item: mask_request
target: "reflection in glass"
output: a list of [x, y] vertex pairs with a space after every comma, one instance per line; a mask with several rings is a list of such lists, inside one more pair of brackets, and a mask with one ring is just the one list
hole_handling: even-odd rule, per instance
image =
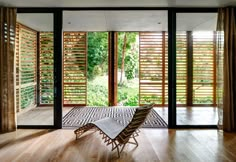
[[17, 125], [53, 125], [53, 99], [54, 101], [53, 92], [53, 59], [54, 55], [53, 46], [53, 14], [36, 14], [17, 14], [16, 41], [15, 53], [16, 59], [16, 99], [17, 121]]

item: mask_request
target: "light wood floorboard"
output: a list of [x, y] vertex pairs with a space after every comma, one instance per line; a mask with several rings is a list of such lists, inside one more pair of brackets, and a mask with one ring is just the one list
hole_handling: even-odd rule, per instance
[[[38, 107], [31, 109], [23, 113], [18, 113], [17, 116], [17, 125], [53, 125], [54, 120], [53, 119], [53, 107]], [[69, 112], [73, 107], [64, 107], [62, 113], [63, 111], [63, 116]]]
[[[216, 125], [218, 121], [218, 112], [217, 108], [213, 107], [177, 107], [176, 113], [177, 113], [176, 117], [177, 123], [177, 125]], [[161, 107], [157, 108], [154, 108], [163, 119], [168, 123], [168, 108], [166, 107], [159, 108]]]
[[38, 130], [20, 129], [15, 132], [10, 133], [0, 134], [0, 161], [3, 162], [81, 162], [160, 162], [216, 162], [227, 161], [232, 162], [236, 161], [236, 134], [224, 133], [222, 131], [214, 130], [179, 130], [157, 129], [149, 129], [141, 129], [141, 135], [137, 138], [139, 145], [137, 148], [133, 145], [128, 144], [121, 155], [120, 159], [117, 158], [116, 150], [112, 152], [110, 146], [106, 146], [101, 139], [101, 137], [98, 132], [93, 132], [91, 131], [84, 134], [79, 140], [75, 140], [75, 136], [72, 130], [67, 129], [53, 130]]

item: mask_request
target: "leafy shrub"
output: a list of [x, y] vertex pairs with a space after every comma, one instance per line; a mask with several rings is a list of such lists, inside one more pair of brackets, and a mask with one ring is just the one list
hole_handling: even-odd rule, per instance
[[102, 75], [103, 72], [101, 67], [99, 65], [95, 65], [97, 66], [94, 66], [93, 72], [93, 76], [97, 76]]
[[87, 105], [88, 104], [90, 106], [107, 106], [108, 104], [108, 91], [107, 87], [100, 85], [94, 85], [92, 86], [88, 86]]
[[128, 80], [134, 79], [135, 78], [135, 74], [137, 67], [137, 59], [136, 61], [133, 55], [127, 55], [125, 59], [125, 75]]
[[124, 104], [124, 106], [137, 106], [137, 105], [139, 101], [139, 95], [138, 94], [134, 96], [130, 96]]

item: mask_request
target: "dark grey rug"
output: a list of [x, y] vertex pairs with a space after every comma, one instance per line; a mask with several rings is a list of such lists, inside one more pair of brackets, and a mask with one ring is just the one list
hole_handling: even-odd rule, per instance
[[[110, 117], [112, 118], [122, 125], [127, 125], [127, 123], [131, 120], [134, 113], [135, 107], [120, 107], [117, 106], [113, 107], [75, 107], [66, 114], [63, 118], [63, 127], [69, 128], [68, 127], [74, 128], [75, 126], [76, 128], [84, 125], [90, 122], [92, 122], [101, 119], [101, 118]], [[146, 120], [141, 127], [146, 128], [166, 128], [167, 126], [166, 122], [162, 119], [156, 111], [152, 109]]]

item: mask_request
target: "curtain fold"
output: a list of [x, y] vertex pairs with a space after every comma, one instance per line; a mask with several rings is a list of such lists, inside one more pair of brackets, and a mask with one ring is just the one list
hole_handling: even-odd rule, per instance
[[231, 132], [236, 131], [236, 36], [235, 13], [235, 8], [231, 7], [226, 7], [228, 8], [223, 8], [219, 9], [218, 14], [217, 30], [218, 32], [218, 40], [217, 69], [217, 79], [218, 83], [217, 84], [218, 100], [219, 122], [219, 126], [223, 126], [223, 130]]
[[8, 8], [2, 7], [0, 9], [0, 65], [0, 132], [8, 132], [16, 130], [16, 115], [15, 111], [14, 78], [14, 64], [15, 42], [15, 38], [16, 16], [16, 9], [12, 8]]

